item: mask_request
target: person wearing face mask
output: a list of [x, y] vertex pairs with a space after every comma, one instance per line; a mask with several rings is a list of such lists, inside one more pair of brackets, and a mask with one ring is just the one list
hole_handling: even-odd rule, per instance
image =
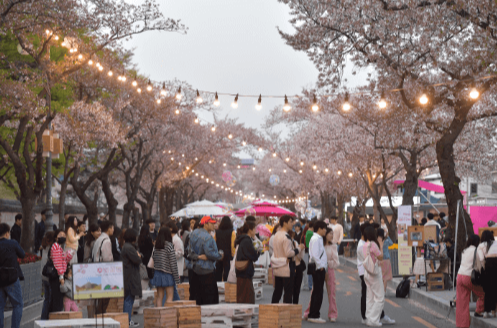
[[63, 299], [63, 295], [60, 289], [60, 285], [64, 285], [64, 275], [67, 269], [67, 264], [71, 261], [72, 257], [71, 252], [64, 252], [63, 248], [66, 242], [66, 235], [64, 231], [59, 229], [55, 234], [56, 238], [53, 242], [49, 252], [49, 257], [52, 261], [55, 268], [58, 274], [58, 277], [54, 279], [49, 279], [50, 289], [51, 290], [50, 299], [49, 313], [54, 312], [58, 312], [63, 311], [64, 306]]

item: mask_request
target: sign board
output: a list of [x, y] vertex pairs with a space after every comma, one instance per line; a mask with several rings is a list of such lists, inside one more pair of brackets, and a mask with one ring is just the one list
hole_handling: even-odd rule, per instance
[[73, 264], [72, 268], [73, 274], [73, 294], [74, 300], [83, 300], [107, 298], [120, 298], [124, 297], [123, 262], [103, 262], [101, 263], [93, 263]]
[[409, 226], [408, 229], [408, 245], [411, 246], [418, 247], [422, 247], [423, 245], [424, 240], [426, 239], [424, 235], [425, 231], [424, 226]]
[[398, 209], [397, 227], [398, 235], [398, 259], [399, 275], [412, 275], [412, 250], [408, 243], [408, 229], [410, 228], [412, 221], [412, 206], [408, 205], [406, 206], [399, 206]]

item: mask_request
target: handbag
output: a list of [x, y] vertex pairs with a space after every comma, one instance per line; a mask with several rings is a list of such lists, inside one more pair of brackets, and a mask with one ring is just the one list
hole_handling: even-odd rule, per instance
[[249, 261], [248, 260], [242, 261], [236, 261], [235, 259], [235, 266], [236, 270], [241, 271], [243, 271], [247, 269]]
[[227, 282], [229, 283], [236, 284], [237, 280], [236, 274], [235, 269], [236, 271], [235, 263], [236, 255], [237, 257], [238, 245], [235, 250], [235, 253], [233, 261], [232, 259], [230, 265], [230, 270], [228, 276]]
[[473, 269], [471, 273], [471, 282], [472, 284], [477, 286], [481, 286], [483, 282], [483, 276], [481, 272], [475, 269], [475, 266], [477, 254], [477, 247], [475, 250], [473, 264]]
[[143, 263], [140, 263], [139, 267], [140, 277], [141, 280], [148, 279], [149, 279], [147, 269]]
[[152, 256], [151, 256], [149, 261], [147, 265], [148, 268], [154, 269], [154, 263], [153, 256], [155, 249], [155, 247], [152, 252]]
[[54, 265], [50, 255], [51, 255], [51, 247], [50, 249], [47, 256], [47, 261], [43, 268], [42, 273], [42, 275], [48, 278], [49, 278], [49, 280], [58, 278], [58, 273]]
[[370, 244], [368, 248], [368, 254], [365, 259], [363, 263], [363, 266], [366, 271], [371, 275], [377, 275], [378, 273], [378, 266], [376, 262], [375, 264], [370, 253], [371, 245], [371, 241]]

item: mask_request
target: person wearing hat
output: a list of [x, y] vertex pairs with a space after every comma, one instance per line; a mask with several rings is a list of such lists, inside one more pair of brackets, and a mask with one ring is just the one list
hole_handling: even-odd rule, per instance
[[[215, 227], [216, 221], [208, 216], [204, 216], [200, 222], [201, 228], [195, 230], [189, 235], [188, 256], [190, 260], [187, 263], [187, 268], [192, 270], [192, 280], [195, 280], [194, 285], [203, 286], [197, 291], [196, 300], [197, 305], [219, 304], [219, 297], [217, 283], [215, 273], [215, 262], [223, 259], [224, 255], [223, 250], [219, 251], [215, 241], [211, 234]], [[192, 261], [196, 256], [199, 260]]]

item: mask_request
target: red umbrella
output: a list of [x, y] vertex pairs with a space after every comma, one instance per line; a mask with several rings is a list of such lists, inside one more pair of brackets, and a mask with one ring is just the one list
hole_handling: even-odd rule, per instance
[[294, 213], [284, 208], [268, 202], [263, 202], [265, 203], [260, 203], [252, 205], [246, 208], [241, 209], [235, 212], [235, 215], [240, 216], [245, 216], [247, 210], [251, 212], [255, 211], [255, 216], [279, 216], [288, 215], [295, 216]]

